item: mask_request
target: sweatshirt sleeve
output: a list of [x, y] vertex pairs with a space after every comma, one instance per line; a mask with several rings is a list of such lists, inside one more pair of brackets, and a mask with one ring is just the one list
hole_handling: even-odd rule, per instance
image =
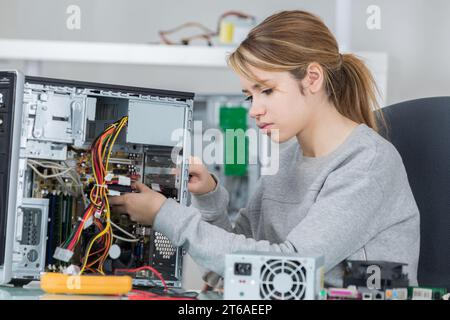
[[224, 259], [226, 254], [241, 251], [279, 252], [290, 253], [296, 252], [304, 256], [324, 255], [325, 259], [325, 272], [329, 271], [336, 265], [361, 248], [378, 232], [381, 212], [380, 208], [383, 201], [383, 194], [375, 179], [366, 172], [349, 171], [342, 173], [331, 173], [327, 179], [318, 197], [306, 216], [299, 224], [295, 226], [287, 236], [286, 241], [279, 243], [271, 243], [265, 240], [256, 240], [241, 234], [235, 234], [204, 221], [196, 208], [182, 206], [172, 199], [168, 199], [161, 208], [155, 219], [154, 229], [168, 237], [175, 246], [184, 246], [195, 261], [204, 267], [223, 276], [224, 272]]
[[228, 192], [220, 183], [219, 179], [213, 173], [212, 175], [216, 183], [216, 188], [212, 191], [203, 195], [192, 195], [191, 202], [191, 206], [197, 208], [201, 214], [202, 220], [221, 228], [229, 232], [240, 234], [250, 237], [252, 236], [251, 225], [250, 221], [248, 217], [248, 212], [247, 208], [240, 209], [234, 227], [232, 225], [227, 210], [229, 202], [229, 196]]
[[203, 220], [197, 208], [182, 206], [172, 199], [167, 199], [156, 216], [153, 227], [155, 231], [162, 233], [176, 246], [183, 246], [195, 261], [200, 265], [223, 276], [224, 272], [225, 254], [232, 253], [238, 251], [265, 251], [288, 252], [295, 252], [293, 245], [288, 241], [278, 244], [273, 244], [265, 240], [257, 241], [244, 235], [231, 232]]
[[211, 174], [216, 183], [215, 189], [205, 194], [199, 195], [192, 194], [191, 201], [191, 205], [197, 208], [206, 219], [204, 220], [211, 220], [207, 217], [221, 215], [226, 213], [229, 202], [229, 196], [228, 192], [220, 183], [218, 178], [215, 174]]

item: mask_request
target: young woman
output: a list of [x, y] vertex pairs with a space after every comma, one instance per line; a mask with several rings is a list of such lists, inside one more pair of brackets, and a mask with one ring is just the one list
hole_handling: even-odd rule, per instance
[[419, 252], [419, 212], [409, 185], [402, 159], [394, 147], [377, 133], [382, 116], [377, 106], [374, 81], [364, 63], [352, 54], [341, 54], [334, 36], [318, 17], [304, 11], [286, 11], [271, 16], [251, 31], [246, 39], [229, 58], [229, 64], [239, 76], [243, 90], [252, 104], [249, 112], [263, 132], [269, 135], [277, 130], [282, 144], [278, 174], [271, 176], [263, 176], [247, 207], [241, 210], [236, 224], [232, 227], [227, 215], [228, 193], [202, 164], [191, 165], [190, 172], [189, 190], [193, 194], [191, 207], [184, 207], [139, 183], [135, 185], [139, 192], [112, 198], [111, 203], [118, 210], [129, 214], [132, 220], [153, 226], [155, 230], [165, 235], [177, 246], [183, 246], [199, 264], [223, 276], [225, 254], [245, 250], [297, 253], [303, 256], [321, 255], [325, 257], [326, 284], [337, 286], [342, 285], [342, 262], [347, 259], [358, 260], [381, 260], [406, 263], [411, 284], [416, 284]]

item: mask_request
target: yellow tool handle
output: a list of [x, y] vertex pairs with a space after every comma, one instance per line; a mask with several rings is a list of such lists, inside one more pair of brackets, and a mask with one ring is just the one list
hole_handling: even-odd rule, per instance
[[47, 293], [56, 294], [61, 294], [65, 293], [70, 294], [80, 294], [103, 295], [124, 295], [128, 293], [132, 290], [132, 278], [129, 276], [104, 276], [84, 275], [80, 276], [74, 275], [69, 275], [58, 273], [45, 273], [41, 275], [41, 289]]

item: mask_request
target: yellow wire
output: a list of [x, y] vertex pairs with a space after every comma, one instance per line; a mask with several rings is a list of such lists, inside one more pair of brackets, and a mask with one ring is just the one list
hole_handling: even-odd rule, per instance
[[117, 138], [123, 127], [128, 120], [128, 117], [123, 117], [121, 121], [111, 144], [110, 151], [107, 156], [106, 163], [106, 169], [108, 172], [109, 159], [111, 154], [112, 148], [114, 145]]
[[[90, 243], [84, 259], [83, 266], [79, 274], [83, 274], [86, 268], [89, 255], [93, 245], [97, 239], [104, 235], [105, 233], [110, 232], [111, 228], [110, 219], [110, 208], [105, 188], [102, 188], [100, 191], [106, 203], [105, 210], [106, 208], [106, 221], [107, 223], [105, 229], [96, 236]], [[117, 128], [110, 146], [109, 143], [111, 136], [108, 138], [107, 145], [102, 155], [103, 160], [107, 148], [108, 150], [107, 157], [105, 165], [106, 172], [108, 172], [109, 166], [109, 159], [112, 152], [112, 149], [119, 134], [124, 126], [128, 122], [128, 117], [124, 117], [120, 122]], [[103, 275], [103, 263], [101, 263], [99, 272]], [[112, 243], [112, 235], [110, 235], [109, 243], [107, 247], [110, 247]], [[94, 171], [94, 176], [96, 180], [96, 184], [98, 185], [97, 178], [95, 174], [95, 169]], [[110, 126], [106, 131], [110, 129], [113, 126]], [[97, 190], [96, 199], [98, 194], [98, 190]], [[91, 156], [91, 164], [92, 162], [92, 158]]]
[[[108, 199], [109, 198], [105, 197], [106, 205], [105, 207], [107, 208], [107, 224], [104, 230], [97, 235], [90, 243], [87, 252], [86, 250], [85, 258], [83, 264], [83, 266], [80, 272], [80, 274], [83, 274], [86, 267], [90, 251], [91, 251], [92, 247], [96, 240], [102, 236], [107, 232], [108, 232], [109, 228], [111, 228], [109, 216], [109, 204]], [[104, 274], [103, 273], [103, 266], [99, 266], [101, 267], [100, 273]]]
[[[108, 134], [108, 139], [105, 144], [106, 146], [103, 151], [101, 159], [104, 159], [104, 156], [107, 149], [107, 147], [112, 136], [111, 134]], [[94, 166], [92, 154], [91, 155], [91, 166], [93, 169], [94, 176], [96, 184], [98, 185], [98, 178], [94, 169], [95, 168]], [[115, 127], [116, 127], [116, 123], [112, 123], [107, 129], [106, 128], [102, 134], [106, 132]], [[95, 198], [98, 199], [98, 188], [95, 188], [96, 190]], [[98, 205], [92, 198], [92, 192], [90, 195], [90, 200], [97, 205]]]
[[[101, 159], [104, 159], [105, 154], [108, 148], [109, 142], [112, 136], [111, 134], [108, 134], [108, 138], [105, 144], [105, 147], [102, 153]], [[115, 122], [108, 127], [108, 128], [103, 131], [106, 132], [111, 129], [117, 126]], [[98, 184], [98, 178], [95, 170], [93, 170], [94, 174], [95, 181], [98, 186], [99, 182]], [[99, 196], [98, 193], [98, 187], [96, 187], [95, 190], [95, 199], [97, 200]], [[98, 205], [98, 203], [92, 199], [92, 192], [90, 195], [90, 200], [97, 205]], [[92, 168], [96, 168], [94, 166], [92, 154], [91, 157], [91, 164]]]
[[[108, 199], [106, 195], [105, 199], [106, 205], [106, 216], [107, 224], [105, 229], [108, 231], [109, 235], [109, 243], [107, 244], [107, 248], [108, 250], [105, 250], [105, 257], [107, 256], [110, 247], [111, 247], [113, 239], [112, 240], [112, 236], [110, 232], [111, 231], [110, 216], [110, 209]], [[104, 258], [101, 259], [100, 268], [100, 272], [103, 273], [103, 263], [105, 258]]]
[[102, 236], [107, 232], [107, 228], [110, 227], [109, 225], [108, 227], [109, 222], [107, 222], [107, 227], [101, 232], [91, 241], [87, 251], [85, 255], [85, 257], [82, 269], [81, 268], [80, 274], [83, 274], [86, 267], [90, 251], [92, 247], [96, 240]]
[[[111, 140], [112, 135], [110, 134], [108, 137], [108, 139], [105, 144], [105, 146], [108, 146], [109, 144], [110, 138]], [[102, 153], [102, 159], [104, 159], [106, 151], [107, 151], [107, 147], [105, 147]]]
[[[118, 127], [115, 135], [111, 143], [110, 149], [107, 156], [106, 163], [106, 172], [110, 171], [109, 170], [109, 159], [112, 152], [112, 149], [119, 134], [127, 122], [128, 121], [128, 117], [123, 117]], [[106, 215], [107, 225], [105, 229], [109, 232], [111, 231], [110, 216], [110, 208], [107, 196], [106, 191], [107, 190], [103, 189], [106, 205], [105, 207], [106, 209]], [[111, 233], [108, 246], [109, 248], [112, 244], [113, 239]], [[100, 272], [103, 272], [103, 264], [101, 264], [100, 267]]]
[[[98, 178], [94, 169], [95, 168], [94, 166], [92, 154], [91, 155], [91, 166], [93, 169], [94, 176], [95, 182], [98, 186]], [[98, 194], [98, 187], [96, 187], [95, 190], [95, 199], [97, 200], [99, 195]], [[92, 191], [90, 194], [90, 200], [97, 205], [98, 205], [98, 203], [92, 199]], [[109, 130], [116, 125], [114, 124], [112, 125], [110, 125], [104, 132], [108, 131]], [[110, 133], [107, 141], [106, 143], [106, 147], [107, 146], [112, 136]], [[107, 148], [107, 147], [104, 148], [102, 155], [102, 160], [104, 157], [105, 152]]]
[[[98, 268], [94, 270], [98, 271], [97, 272], [103, 275], [104, 275], [103, 267], [103, 263], [101, 261], [105, 260], [108, 253], [108, 250], [103, 250], [105, 251], [102, 255], [102, 256], [98, 258], [94, 261], [89, 263], [88, 267], [87, 265], [85, 269], [85, 270], [89, 270], [90, 269], [98, 262], [100, 262], [101, 271]], [[107, 246], [107, 249], [109, 249], [109, 246]], [[110, 230], [112, 230], [111, 227]]]

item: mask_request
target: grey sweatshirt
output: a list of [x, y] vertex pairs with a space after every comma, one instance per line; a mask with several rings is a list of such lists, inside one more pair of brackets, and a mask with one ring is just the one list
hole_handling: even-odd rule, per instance
[[280, 145], [279, 172], [275, 175], [261, 177], [257, 187], [246, 208], [241, 209], [235, 225], [231, 224], [226, 210], [229, 198], [226, 190], [218, 183], [215, 190], [203, 195], [193, 196], [191, 207], [184, 207], [171, 198], [163, 204], [154, 221], [154, 229], [168, 237], [175, 246], [184, 246], [193, 259], [200, 265], [220, 275], [224, 274], [224, 254], [240, 251], [255, 251], [297, 253], [305, 257], [320, 255], [325, 256], [325, 283], [330, 286], [342, 286], [343, 260], [380, 260], [406, 263], [411, 285], [416, 285], [420, 240], [420, 227], [419, 212], [410, 187], [402, 160], [394, 146], [366, 125], [362, 124], [353, 130], [349, 137], [334, 151], [326, 156], [317, 158], [305, 157], [296, 139]]

